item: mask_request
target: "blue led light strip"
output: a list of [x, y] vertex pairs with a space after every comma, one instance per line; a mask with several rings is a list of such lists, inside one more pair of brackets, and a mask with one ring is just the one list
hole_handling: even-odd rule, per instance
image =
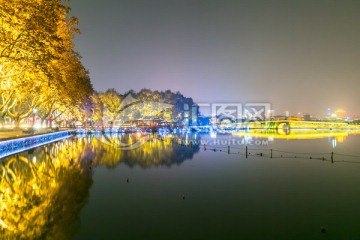
[[32, 136], [21, 138], [2, 141], [0, 143], [0, 158], [4, 158], [4, 157], [24, 151], [44, 145], [53, 142], [61, 140], [68, 137], [72, 136], [71, 133], [75, 131], [60, 131], [62, 132], [58, 132]]

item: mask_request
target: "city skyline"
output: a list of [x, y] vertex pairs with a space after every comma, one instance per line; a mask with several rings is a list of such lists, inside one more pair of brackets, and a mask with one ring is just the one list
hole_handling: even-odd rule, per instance
[[143, 88], [178, 91], [198, 102], [241, 102], [269, 102], [279, 115], [287, 110], [291, 113], [304, 112], [315, 115], [325, 114], [327, 108], [345, 110], [351, 115], [360, 113], [360, 107], [356, 103], [360, 101], [358, 80], [360, 76], [360, 70], [357, 65], [360, 60], [359, 1], [174, 1], [111, 1], [101, 2], [90, 0], [71, 1], [72, 15], [79, 18], [79, 24], [82, 34], [76, 37], [75, 46], [83, 57], [82, 62], [90, 72], [91, 80], [96, 90], [104, 91], [108, 88], [115, 88], [120, 92], [125, 92], [131, 89], [138, 91]]

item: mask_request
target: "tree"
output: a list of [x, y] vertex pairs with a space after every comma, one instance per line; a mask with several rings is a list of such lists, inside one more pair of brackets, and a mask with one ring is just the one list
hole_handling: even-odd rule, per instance
[[99, 93], [99, 96], [103, 104], [104, 108], [104, 118], [109, 120], [109, 121], [113, 122], [119, 119], [119, 110], [120, 110], [122, 106], [121, 101], [122, 103], [122, 99], [119, 93], [114, 89], [108, 89], [107, 91], [103, 93]]
[[94, 93], [91, 97], [94, 104], [94, 106], [92, 116], [92, 121], [99, 123], [101, 125], [103, 125], [104, 111], [104, 105], [98, 93], [94, 92]]
[[81, 106], [93, 91], [88, 73], [81, 63], [79, 54], [75, 52], [73, 42], [74, 34], [80, 31], [76, 28], [77, 19], [73, 17], [68, 17], [70, 10], [61, 0], [45, 1], [15, 0], [11, 1], [0, 0], [0, 115], [0, 119], [7, 115], [15, 120], [17, 127], [21, 120], [30, 116], [35, 108], [39, 108], [43, 120], [50, 116], [62, 105]]
[[141, 119], [146, 118], [156, 118], [168, 121], [181, 123], [184, 118], [184, 106], [189, 105], [189, 110], [188, 112], [190, 120], [192, 116], [191, 108], [194, 104], [192, 98], [187, 98], [178, 92], [174, 93], [169, 90], [165, 91], [166, 92], [153, 91], [149, 89], [143, 89], [136, 93], [135, 91], [131, 90], [127, 92], [122, 96], [114, 89], [110, 89], [103, 93], [99, 93], [99, 96], [104, 108], [103, 116], [110, 121], [114, 121], [120, 118], [124, 121]]

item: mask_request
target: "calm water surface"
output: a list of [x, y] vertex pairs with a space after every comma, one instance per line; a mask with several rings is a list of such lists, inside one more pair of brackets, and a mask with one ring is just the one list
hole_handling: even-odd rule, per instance
[[[279, 139], [273, 136], [261, 137], [223, 135], [213, 139], [208, 135], [188, 135], [164, 136], [154, 136], [140, 142], [141, 136], [79, 136], [38, 148], [33, 152], [24, 152], [2, 160], [1, 213], [1, 238], [52, 239], [360, 239], [360, 157], [360, 135], [335, 135], [314, 139]], [[123, 150], [118, 147], [120, 142], [135, 144], [139, 142], [140, 146], [131, 150]], [[245, 143], [247, 143], [249, 156], [245, 157]], [[229, 155], [227, 144], [231, 144]], [[333, 162], [330, 152], [334, 152]]]

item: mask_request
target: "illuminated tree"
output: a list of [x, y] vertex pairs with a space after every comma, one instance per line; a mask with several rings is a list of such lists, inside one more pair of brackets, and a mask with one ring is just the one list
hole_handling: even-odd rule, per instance
[[11, 1], [0, 0], [0, 115], [0, 119], [7, 115], [15, 120], [17, 127], [21, 120], [31, 115], [35, 108], [39, 108], [43, 120], [53, 114], [60, 105], [71, 105], [77, 107], [83, 105], [83, 100], [90, 96], [93, 90], [87, 72], [81, 64], [79, 54], [74, 51], [73, 40], [74, 34], [79, 32], [76, 27], [78, 19], [68, 16], [70, 8], [64, 5], [61, 0], [48, 1], [16, 0]]
[[[182, 121], [184, 114], [184, 106], [188, 105], [190, 109], [194, 103], [191, 98], [187, 98], [178, 92], [174, 93], [169, 90], [164, 92], [152, 91], [149, 89], [143, 89], [137, 93], [132, 90], [128, 91], [124, 95], [120, 95], [115, 89], [109, 89], [105, 92], [94, 93], [91, 97], [93, 105], [91, 117], [93, 121], [102, 124], [105, 122], [113, 122], [117, 120], [121, 120], [124, 122], [134, 120], [140, 120], [146, 118], [155, 118], [171, 122]], [[189, 114], [191, 118], [191, 113], [189, 110]]]
[[104, 108], [104, 118], [109, 120], [109, 121], [113, 122], [119, 119], [119, 110], [121, 109], [122, 105], [122, 99], [119, 93], [114, 89], [108, 89], [107, 91], [103, 93], [99, 93], [99, 96], [103, 104]]
[[176, 122], [175, 121], [181, 122], [183, 116], [185, 103], [190, 107], [194, 104], [193, 99], [184, 97], [180, 92], [174, 93], [169, 90], [162, 92], [156, 91], [152, 91], [149, 89], [143, 89], [137, 93], [133, 93], [135, 99], [137, 99], [139, 103], [132, 106], [127, 110], [125, 115], [130, 116], [137, 118], [152, 117], [156, 117], [164, 120]]
[[104, 105], [99, 95], [95, 92], [91, 97], [94, 104], [94, 106], [92, 116], [92, 120], [97, 123], [101, 125], [103, 125], [104, 113]]

